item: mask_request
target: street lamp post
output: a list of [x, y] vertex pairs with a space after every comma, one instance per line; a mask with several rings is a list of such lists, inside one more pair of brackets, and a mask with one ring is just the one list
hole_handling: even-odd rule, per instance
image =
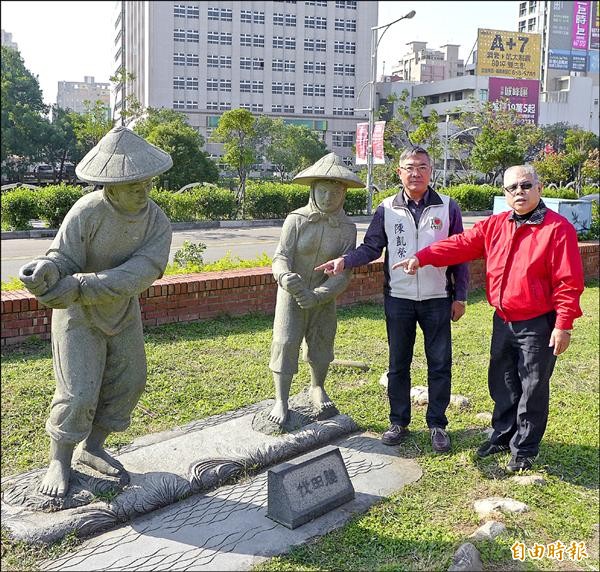
[[447, 174], [447, 167], [448, 145], [448, 141], [462, 134], [470, 131], [475, 130], [481, 128], [478, 126], [473, 126], [454, 133], [450, 136], [448, 136], [449, 115], [446, 114], [445, 128], [444, 147], [444, 156], [443, 179], [443, 187], [446, 188]]
[[[401, 20], [413, 18], [416, 12], [413, 10], [405, 15], [387, 24], [371, 28], [371, 44], [370, 75], [371, 73], [369, 96], [367, 146], [367, 213], [372, 215], [373, 185], [373, 148], [372, 135], [374, 123], [376, 83], [377, 63], [377, 52], [379, 43], [389, 27]], [[383, 28], [381, 36], [377, 33]]]

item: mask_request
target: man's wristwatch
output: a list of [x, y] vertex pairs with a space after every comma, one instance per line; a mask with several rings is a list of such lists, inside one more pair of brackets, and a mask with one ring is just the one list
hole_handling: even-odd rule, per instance
[[466, 307], [467, 303], [467, 301], [461, 300], [456, 300], [454, 301]]

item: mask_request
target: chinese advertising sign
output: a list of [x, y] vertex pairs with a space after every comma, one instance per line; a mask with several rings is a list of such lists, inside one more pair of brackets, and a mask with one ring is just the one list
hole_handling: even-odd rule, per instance
[[540, 84], [539, 80], [524, 80], [508, 78], [489, 77], [489, 100], [496, 109], [511, 109], [515, 110], [523, 122], [537, 124], [538, 116]]
[[485, 29], [479, 28], [478, 33], [477, 68], [476, 75], [511, 77], [525, 79], [540, 79], [541, 35], [521, 32], [516, 32]]
[[550, 3], [551, 7], [549, 26], [549, 39], [548, 68], [557, 70], [572, 71], [587, 71], [590, 65], [590, 53], [587, 48], [595, 44], [594, 35], [597, 35], [598, 31], [595, 13], [597, 12], [597, 2], [583, 1], [572, 1], [554, 0]]
[[[385, 164], [384, 149], [384, 139], [385, 121], [378, 121], [374, 123], [372, 136], [373, 164]], [[356, 158], [355, 163], [358, 165], [363, 164], [367, 164], [368, 142], [368, 123], [358, 123], [356, 131]]]

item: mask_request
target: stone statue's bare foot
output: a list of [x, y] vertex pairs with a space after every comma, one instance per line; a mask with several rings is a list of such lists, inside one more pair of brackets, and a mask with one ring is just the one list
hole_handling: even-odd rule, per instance
[[106, 452], [103, 448], [92, 450], [81, 448], [78, 460], [81, 463], [86, 465], [107, 476], [119, 476], [126, 471], [121, 463]]
[[287, 404], [280, 400], [276, 400], [273, 408], [267, 417], [269, 421], [273, 422], [282, 426], [287, 417], [288, 413], [288, 408]]
[[52, 460], [46, 473], [38, 489], [40, 492], [49, 496], [58, 497], [64, 497], [68, 489], [70, 473], [70, 466], [57, 460]]
[[333, 402], [329, 397], [323, 388], [319, 386], [312, 386], [309, 391], [311, 401], [316, 411], [320, 411], [323, 409], [333, 407], [335, 406]]

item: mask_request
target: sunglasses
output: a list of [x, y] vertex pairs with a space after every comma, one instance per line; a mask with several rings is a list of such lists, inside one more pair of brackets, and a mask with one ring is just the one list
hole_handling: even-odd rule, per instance
[[505, 191], [512, 195], [516, 192], [518, 188], [520, 188], [524, 191], [529, 191], [534, 185], [533, 183], [526, 181], [527, 182], [516, 183], [506, 187], [504, 187], [504, 191]]

